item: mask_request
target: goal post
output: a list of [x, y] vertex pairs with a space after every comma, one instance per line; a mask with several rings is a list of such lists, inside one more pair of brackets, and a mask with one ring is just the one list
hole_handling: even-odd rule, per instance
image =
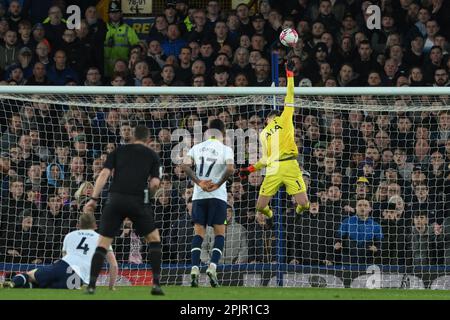
[[[294, 128], [301, 166], [311, 202], [311, 210], [297, 218], [293, 199], [284, 191], [270, 203], [277, 218], [273, 228], [268, 228], [264, 218], [256, 215], [255, 206], [265, 171], [254, 173], [245, 182], [235, 176], [227, 182], [229, 213], [224, 253], [218, 269], [222, 285], [251, 286], [348, 287], [367, 288], [390, 287], [448, 289], [450, 284], [450, 214], [447, 209], [450, 201], [450, 88], [426, 87], [387, 87], [333, 88], [303, 87], [295, 89]], [[191, 146], [202, 141], [208, 121], [217, 117], [225, 122], [227, 130], [225, 140], [235, 153], [235, 167], [239, 168], [256, 162], [261, 154], [258, 137], [267, 115], [276, 106], [282, 109], [286, 88], [275, 87], [227, 88], [207, 87], [52, 87], [0, 86], [0, 156], [1, 182], [0, 281], [12, 271], [25, 271], [37, 265], [48, 264], [60, 258], [62, 241], [66, 233], [75, 230], [80, 210], [87, 200], [107, 154], [122, 144], [131, 142], [132, 128], [139, 123], [150, 127], [152, 138], [148, 145], [161, 156], [161, 187], [153, 200], [154, 216], [162, 237], [163, 258], [162, 279], [164, 284], [189, 285], [192, 227], [190, 220], [192, 184], [181, 170], [181, 160]], [[130, 221], [125, 220], [113, 246], [120, 263], [120, 282], [124, 285], [148, 285], [151, 281], [151, 271], [147, 261], [145, 242], [136, 234]], [[206, 269], [214, 239], [209, 229], [202, 245], [202, 270]], [[107, 193], [105, 188], [96, 218], [105, 202]], [[206, 276], [201, 276], [201, 285], [207, 285]]]

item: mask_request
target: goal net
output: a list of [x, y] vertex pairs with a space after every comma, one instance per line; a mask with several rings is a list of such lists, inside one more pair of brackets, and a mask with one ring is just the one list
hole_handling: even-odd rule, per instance
[[[450, 284], [447, 274], [450, 263], [450, 215], [448, 210], [450, 179], [450, 90], [430, 88], [364, 88], [350, 91], [343, 89], [303, 88], [296, 92], [294, 122], [296, 143], [299, 151], [298, 159], [307, 186], [312, 208], [301, 216], [296, 216], [294, 200], [281, 188], [270, 204], [275, 216], [275, 224], [270, 228], [263, 217], [254, 212], [264, 171], [251, 174], [247, 180], [241, 181], [237, 175], [227, 181], [228, 213], [224, 252], [218, 268], [220, 283], [225, 286], [267, 286], [448, 289]], [[118, 146], [132, 141], [132, 130], [138, 123], [150, 127], [152, 137], [148, 145], [162, 157], [161, 186], [152, 201], [155, 219], [162, 238], [163, 257], [162, 280], [164, 284], [189, 285], [191, 243], [194, 232], [190, 217], [192, 206], [192, 183], [181, 169], [181, 160], [191, 146], [201, 141], [209, 120], [219, 118], [225, 122], [227, 130], [226, 143], [235, 151], [235, 167], [240, 168], [256, 162], [261, 154], [258, 135], [269, 112], [275, 108], [283, 109], [284, 88], [204, 88], [134, 88], [102, 88], [95, 91], [91, 88], [11, 88], [0, 92], [1, 202], [0, 277], [6, 278], [13, 272], [30, 270], [37, 265], [49, 264], [61, 257], [62, 240], [67, 233], [77, 229], [77, 220], [108, 154]], [[119, 285], [147, 285], [152, 282], [146, 244], [136, 233], [131, 221], [125, 220], [113, 245], [120, 267]], [[210, 258], [214, 240], [212, 230], [208, 229], [203, 243], [201, 285], [208, 285], [203, 275]], [[97, 222], [107, 198], [106, 186], [96, 213]], [[106, 273], [100, 281], [107, 284]]]

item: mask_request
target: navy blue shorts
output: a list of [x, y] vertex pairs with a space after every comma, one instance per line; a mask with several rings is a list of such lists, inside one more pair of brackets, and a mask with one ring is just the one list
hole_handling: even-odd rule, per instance
[[199, 224], [205, 226], [221, 225], [225, 224], [226, 219], [227, 215], [227, 204], [225, 201], [218, 199], [212, 198], [210, 199], [202, 199], [193, 201], [192, 214], [192, 220], [195, 224]]
[[83, 282], [79, 276], [73, 271], [69, 264], [62, 260], [61, 260], [51, 265], [38, 268], [34, 275], [37, 282], [39, 288], [66, 289], [72, 289], [79, 288]]

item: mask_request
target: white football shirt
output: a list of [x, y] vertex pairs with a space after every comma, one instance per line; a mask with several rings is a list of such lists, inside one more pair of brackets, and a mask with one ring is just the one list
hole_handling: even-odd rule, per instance
[[[233, 163], [234, 159], [234, 154], [232, 149], [216, 139], [209, 139], [194, 146], [189, 150], [188, 154], [193, 160], [195, 164], [197, 177], [201, 180], [212, 180], [213, 183], [218, 183], [223, 176], [226, 170], [227, 163]], [[204, 192], [198, 185], [194, 185], [193, 200], [208, 199], [215, 198], [227, 202], [227, 197], [226, 184], [224, 183], [216, 190], [212, 192]]]
[[[69, 264], [72, 269], [76, 272], [85, 283], [89, 283], [90, 277], [90, 271], [92, 258], [95, 252], [98, 242], [99, 234], [93, 230], [79, 230], [68, 233], [65, 237], [63, 244], [63, 251], [67, 254], [61, 259]], [[112, 251], [111, 246], [109, 251]]]

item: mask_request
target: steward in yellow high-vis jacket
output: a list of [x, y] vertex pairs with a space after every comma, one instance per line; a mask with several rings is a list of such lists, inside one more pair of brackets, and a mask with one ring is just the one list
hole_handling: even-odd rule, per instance
[[110, 4], [108, 12], [109, 14], [109, 22], [107, 25], [107, 32], [104, 45], [105, 71], [106, 76], [111, 76], [112, 74], [114, 64], [117, 59], [123, 59], [128, 60], [131, 46], [138, 44], [139, 39], [133, 28], [122, 21], [122, 11], [119, 3], [113, 1]]

